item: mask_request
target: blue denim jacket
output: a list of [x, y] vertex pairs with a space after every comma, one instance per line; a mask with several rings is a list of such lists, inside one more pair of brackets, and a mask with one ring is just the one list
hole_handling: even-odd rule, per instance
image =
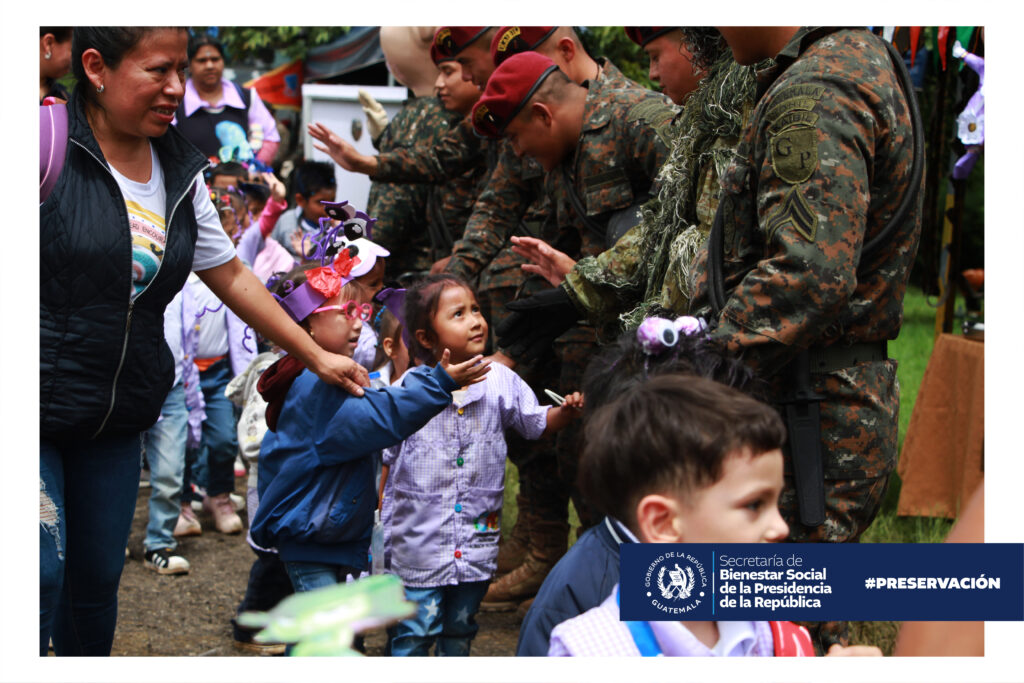
[[268, 432], [261, 447], [258, 486], [260, 504], [251, 526], [252, 539], [263, 548], [276, 547], [283, 561], [319, 562], [366, 568], [376, 500], [371, 455], [408, 437], [449, 404], [456, 384], [441, 367], [417, 369], [409, 373], [404, 386], [366, 389], [364, 397], [355, 397], [340, 388], [325, 383], [307, 369], [296, 378], [287, 393], [275, 432]]

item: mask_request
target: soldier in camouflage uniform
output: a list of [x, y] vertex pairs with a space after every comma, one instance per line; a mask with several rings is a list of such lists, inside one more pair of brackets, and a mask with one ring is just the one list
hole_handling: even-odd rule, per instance
[[[373, 230], [373, 240], [391, 252], [388, 264], [389, 271], [395, 276], [409, 271], [420, 272], [429, 270], [436, 258], [432, 252], [430, 236], [433, 226], [424, 226], [435, 219], [427, 209], [431, 187], [426, 185], [387, 183], [375, 181], [371, 184], [366, 212], [376, 219]], [[383, 154], [399, 147], [411, 147], [421, 144], [433, 144], [459, 122], [460, 116], [444, 110], [437, 98], [432, 96], [419, 96], [404, 101], [401, 109], [389, 123], [381, 135], [376, 145]]]
[[[607, 247], [606, 225], [610, 216], [618, 211], [635, 211], [638, 203], [650, 193], [653, 178], [668, 152], [664, 133], [676, 111], [667, 99], [641, 88], [616, 88], [601, 80], [587, 81], [585, 87], [573, 83], [549, 59], [533, 51], [512, 55], [496, 69], [483, 96], [474, 109], [474, 124], [483, 134], [508, 136], [515, 154], [535, 157], [546, 170], [542, 192], [551, 198], [555, 220], [547, 224], [552, 230], [544, 236], [575, 254], [597, 254]], [[596, 340], [591, 327], [577, 327], [554, 342], [554, 356], [547, 354], [543, 362], [547, 384], [563, 392], [579, 385], [587, 357], [592, 354]], [[561, 480], [569, 486], [582, 521], [589, 520], [588, 509], [575, 490], [575, 467], [578, 454], [578, 434], [565, 432], [559, 435], [556, 449]], [[539, 587], [539, 582], [526, 591], [524, 576], [537, 558], [529, 557], [524, 565], [492, 585], [482, 604], [495, 606], [527, 597]], [[466, 261], [500, 248], [510, 236], [491, 225], [488, 230], [475, 230], [471, 220], [462, 241], [473, 246]], [[511, 225], [522, 212], [528, 187], [509, 191], [499, 225]], [[550, 114], [550, 121], [556, 121], [556, 133], [533, 120], [534, 106]], [[452, 262], [456, 263], [464, 246], [457, 243]], [[508, 81], [518, 88], [508, 92], [502, 89]], [[511, 91], [522, 99], [510, 98]], [[526, 94], [534, 85], [537, 91]]]
[[[896, 461], [899, 396], [895, 361], [887, 357], [886, 340], [897, 338], [901, 326], [904, 294], [920, 236], [922, 196], [912, 178], [914, 146], [910, 107], [882, 40], [861, 29], [722, 28], [738, 62], [747, 63], [764, 58], [766, 46], [775, 47], [775, 66], [759, 79], [757, 105], [734, 160], [722, 177], [724, 307], [717, 317], [713, 337], [737, 353], [771, 382], [774, 400], [783, 401], [794, 389], [789, 369], [802, 350], [810, 350], [810, 387], [823, 398], [820, 404], [824, 486], [824, 524], [805, 526], [798, 512], [792, 453], [787, 453], [787, 483], [780, 505], [790, 525], [790, 540], [843, 542], [856, 540], [875, 516]], [[710, 311], [708, 248], [699, 254], [693, 310], [706, 314]], [[904, 198], [915, 198], [875, 249], [865, 249], [891, 220]], [[823, 648], [845, 634], [823, 632], [818, 641]]]
[[[697, 72], [704, 75], [695, 91], [666, 87], [677, 103], [686, 102], [670, 130], [671, 154], [658, 175], [659, 194], [641, 209], [641, 221], [611, 248], [597, 256], [582, 258], [568, 273], [552, 272], [552, 282], [565, 278], [562, 286], [575, 306], [596, 326], [603, 338], [615, 338], [623, 328], [634, 329], [646, 316], [662, 310], [684, 315], [689, 309], [688, 274], [698, 249], [710, 231], [719, 193], [718, 177], [730, 160], [754, 101], [754, 68], [737, 65], [717, 29], [705, 28], [676, 29], [682, 36], [685, 53]], [[636, 39], [645, 49], [672, 36], [653, 29], [631, 27], [640, 36]], [[523, 252], [539, 258], [537, 248], [522, 248]], [[653, 38], [645, 42], [644, 36], [653, 34]], [[671, 67], [684, 68], [678, 62]], [[652, 75], [656, 75], [652, 59]]]
[[[826, 482], [837, 495], [829, 496], [825, 524], [809, 528], [790, 518], [792, 540], [854, 541], [873, 518], [896, 458], [898, 394], [894, 361], [884, 355], [885, 340], [897, 338], [902, 320], [902, 302], [920, 236], [920, 195], [882, 248], [861, 259], [862, 251], [894, 214], [902, 198], [919, 189], [910, 185], [913, 144], [909, 107], [882, 40], [862, 30], [790, 29], [773, 69], [762, 76], [754, 117], [723, 180], [724, 275], [727, 300], [712, 334], [764, 375], [776, 379], [776, 397], [781, 399], [792, 387], [780, 386], [781, 371], [800, 349], [813, 349], [826, 367], [841, 363], [841, 349], [857, 345], [876, 348], [882, 358], [811, 374], [813, 390], [826, 397], [821, 406]], [[709, 312], [708, 249], [699, 253], [693, 311]], [[762, 58], [743, 31], [723, 30], [740, 62]]]
[[[713, 334], [774, 382], [775, 399], [784, 399], [793, 388], [781, 370], [801, 348], [811, 348], [826, 371], [810, 374], [811, 388], [821, 396], [821, 440], [824, 452], [825, 522], [817, 527], [801, 524], [791, 461], [787, 458], [787, 485], [780, 504], [791, 530], [791, 540], [855, 541], [875, 515], [896, 457], [898, 394], [894, 361], [885, 358], [883, 341], [897, 337], [902, 317], [902, 300], [920, 232], [920, 196], [880, 249], [861, 259], [863, 245], [875, 238], [911, 188], [911, 129], [908, 105], [881, 41], [864, 31], [790, 30], [791, 41], [781, 40], [777, 66], [763, 73], [756, 110], [737, 153], [726, 167], [717, 159], [724, 189], [723, 223], [725, 290], [729, 297]], [[674, 259], [676, 238], [664, 237], [673, 247], [667, 255], [644, 245], [639, 229], [632, 243], [619, 242], [619, 261], [604, 253], [601, 268], [576, 268], [566, 281], [577, 305], [597, 320], [610, 321], [636, 301], [646, 278], [648, 300], [662, 276], [662, 305], [678, 312], [694, 291], [693, 312], [708, 315], [707, 246], [700, 249], [698, 262], [687, 270], [696, 281], [688, 288], [686, 276], [671, 284], [672, 267], [661, 273], [635, 257], [646, 253]], [[833, 621], [822, 628], [817, 641], [822, 650], [845, 639], [844, 625]], [[743, 38], [737, 34], [737, 49], [746, 65], [773, 55], [755, 51], [742, 52]], [[707, 226], [710, 212], [705, 209], [699, 223]]]

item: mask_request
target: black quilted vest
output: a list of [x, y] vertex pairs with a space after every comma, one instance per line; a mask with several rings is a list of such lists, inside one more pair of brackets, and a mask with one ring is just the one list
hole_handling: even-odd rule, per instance
[[166, 306], [183, 285], [191, 269], [198, 229], [190, 191], [196, 176], [208, 162], [173, 126], [163, 137], [152, 139], [165, 174], [167, 242], [161, 265], [152, 283], [130, 304], [132, 269], [131, 235], [123, 196], [85, 119], [81, 98], [76, 90], [68, 104], [68, 142], [65, 162], [53, 192], [40, 207], [40, 437], [54, 441], [143, 432], [155, 422], [174, 378], [172, 355], [164, 340], [163, 313]]

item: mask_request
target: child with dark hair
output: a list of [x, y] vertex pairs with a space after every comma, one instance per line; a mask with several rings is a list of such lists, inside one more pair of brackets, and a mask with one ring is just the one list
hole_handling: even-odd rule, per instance
[[335, 202], [337, 184], [333, 165], [325, 162], [303, 161], [297, 165], [291, 176], [292, 191], [295, 207], [283, 213], [272, 231], [271, 236], [282, 245], [297, 259], [302, 259], [300, 243], [303, 235], [315, 233], [318, 229], [319, 219], [327, 216], [322, 202]]
[[[748, 393], [757, 393], [757, 383], [751, 370], [717, 346], [709, 343], [698, 320], [686, 316], [673, 320], [654, 317], [645, 320], [637, 330], [624, 333], [615, 342], [604, 347], [589, 363], [584, 374], [583, 387], [588, 402], [584, 420], [588, 421], [597, 409], [654, 377], [670, 374], [705, 377]], [[601, 522], [584, 532], [551, 571], [525, 615], [520, 631], [517, 656], [544, 656], [548, 653], [550, 632], [558, 624], [600, 604], [611, 592], [619, 577], [619, 544], [630, 541], [630, 534], [621, 520], [606, 515]]]
[[249, 172], [247, 168], [239, 162], [231, 161], [217, 164], [209, 168], [206, 173], [209, 185], [214, 188], [226, 188], [230, 186], [238, 188], [243, 182], [247, 182], [249, 178]]
[[[385, 547], [390, 549], [391, 570], [403, 580], [407, 598], [417, 603], [417, 614], [389, 629], [388, 649], [392, 655], [426, 655], [436, 640], [438, 655], [467, 655], [478, 627], [474, 618], [496, 568], [506, 456], [505, 430], [511, 429], [530, 440], [567, 426], [582, 405], [582, 395], [572, 393], [561, 407], [540, 406], [533, 392], [517, 374], [496, 362], [486, 382], [453, 393], [454, 403], [403, 442], [385, 451], [384, 463], [388, 468], [383, 498], [382, 520], [385, 531]], [[410, 287], [405, 296], [404, 321], [410, 342], [410, 355], [419, 366], [434, 366], [447, 348], [454, 362], [482, 353], [487, 340], [488, 327], [473, 292], [463, 279], [445, 273], [429, 276]], [[414, 370], [401, 379], [406, 383]]]
[[[585, 427], [586, 442], [580, 465], [580, 486], [589, 501], [618, 522], [628, 540], [653, 543], [738, 543], [783, 541], [789, 530], [777, 507], [783, 484], [783, 459], [781, 450], [786, 434], [782, 420], [773, 408], [734, 389], [705, 378], [671, 373], [650, 377], [626, 389], [589, 415]], [[789, 622], [622, 622], [619, 617], [617, 584], [603, 603], [555, 627], [551, 633], [549, 656], [652, 656], [812, 656], [814, 651], [808, 631]], [[684, 329], [688, 319], [680, 319], [681, 324], [640, 326], [638, 343], [649, 351], [662, 353], [679, 343], [677, 326]], [[833, 646], [830, 655], [881, 655], [875, 646]]]
[[[602, 511], [623, 523], [632, 536], [643, 542], [681, 543], [708, 542], [774, 542], [784, 539], [789, 529], [778, 511], [777, 502], [782, 489], [784, 424], [771, 407], [718, 383], [702, 378], [671, 374], [652, 378], [631, 388], [610, 403], [596, 409], [585, 425], [586, 444], [580, 463], [580, 485], [588, 499]], [[641, 622], [662, 654], [680, 656], [772, 656], [775, 644], [768, 622], [704, 622]], [[643, 655], [633, 629], [619, 620], [617, 586], [602, 604], [555, 627], [551, 634], [550, 656], [619, 655]], [[793, 629], [806, 644], [802, 654], [814, 654], [807, 632]]]
[[[478, 353], [454, 363], [448, 361], [453, 355], [445, 348], [436, 367], [411, 370], [402, 386], [366, 390], [363, 397], [354, 397], [320, 380], [297, 359], [287, 355], [264, 372], [257, 387], [268, 404], [265, 415], [269, 431], [264, 438], [259, 455], [258, 495], [259, 506], [252, 521], [251, 538], [263, 548], [276, 548], [297, 593], [342, 581], [366, 568], [376, 499], [370, 454], [408, 437], [449, 404], [456, 388], [482, 381], [490, 366]], [[322, 348], [351, 357], [363, 323], [369, 318], [370, 307], [357, 301], [358, 287], [353, 284], [356, 250], [346, 247], [331, 255], [338, 229], [330, 230], [326, 218], [317, 237], [317, 255], [324, 266], [291, 272], [277, 284], [276, 299]]]
[[378, 340], [376, 354], [373, 364], [374, 371], [371, 375], [371, 382], [377, 378], [385, 387], [397, 381], [410, 365], [409, 351], [403, 340], [404, 323], [386, 306], [381, 306], [374, 320], [374, 325]]

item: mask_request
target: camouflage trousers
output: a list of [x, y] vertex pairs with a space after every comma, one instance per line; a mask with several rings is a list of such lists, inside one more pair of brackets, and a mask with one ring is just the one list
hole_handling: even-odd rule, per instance
[[[788, 542], [856, 542], [875, 518], [887, 488], [889, 477], [897, 463], [899, 390], [896, 374], [896, 360], [882, 362], [863, 363], [824, 375], [811, 375], [815, 392], [827, 397], [821, 404], [821, 429], [824, 459], [825, 522], [817, 527], [804, 526], [800, 521], [791, 463], [787, 454], [784, 486], [779, 505], [782, 515], [790, 527]], [[834, 643], [848, 645], [848, 631], [845, 622], [810, 622], [803, 624], [809, 628], [816, 645], [823, 653]]]

